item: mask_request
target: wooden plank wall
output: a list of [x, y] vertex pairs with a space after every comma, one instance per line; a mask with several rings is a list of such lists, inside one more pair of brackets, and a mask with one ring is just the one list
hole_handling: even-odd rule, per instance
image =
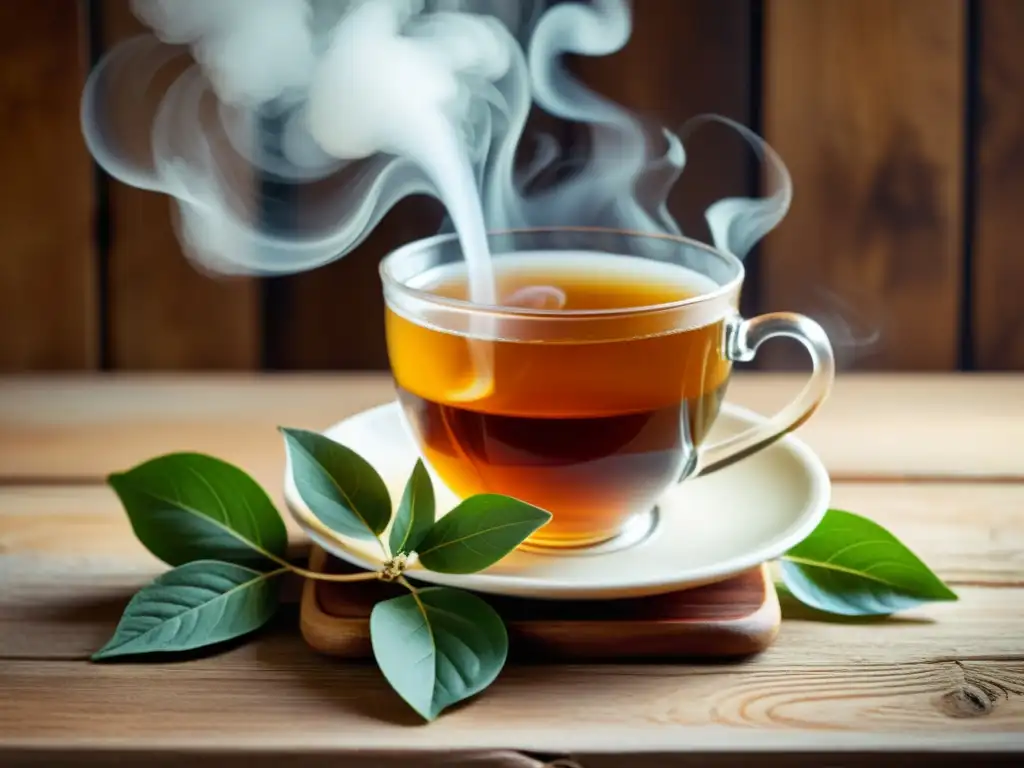
[[[996, 0], [634, 0], [634, 35], [625, 50], [604, 59], [576, 59], [571, 66], [588, 84], [642, 114], [674, 128], [695, 112], [719, 112], [755, 128], [781, 153], [793, 176], [796, 191], [790, 214], [747, 261], [752, 270], [743, 301], [746, 311], [796, 309], [821, 317], [834, 333], [847, 368], [895, 370], [1024, 369], [1024, 260], [1017, 252], [1016, 226], [1024, 193], [1024, 111], [1018, 94], [1024, 84], [1024, 1]], [[201, 274], [184, 258], [173, 234], [168, 199], [126, 187], [97, 173], [80, 138], [78, 103], [88, 66], [105, 48], [139, 30], [126, 0], [84, 0], [73, 7], [69, 0], [4, 0], [0, 7], [0, 155], [8, 192], [0, 215], [0, 370], [378, 369], [386, 366], [377, 263], [391, 247], [436, 231], [441, 211], [434, 201], [408, 200], [399, 205], [355, 253], [316, 272], [270, 280], [220, 280]], [[756, 190], [757, 170], [744, 144], [724, 131], [710, 128], [694, 137], [688, 167], [669, 205], [688, 231], [707, 237], [700, 211], [711, 199]], [[793, 367], [803, 362], [774, 350], [762, 367]]]
[[[183, 257], [172, 226], [172, 204], [166, 196], [132, 188], [115, 181], [103, 182], [100, 189], [108, 196], [106, 267], [106, 361], [111, 368], [132, 370], [173, 369], [241, 370], [259, 367], [261, 359], [261, 316], [260, 287], [254, 279], [214, 279], [199, 271]], [[99, 53], [118, 41], [148, 31], [131, 12], [129, 0], [101, 0], [92, 4], [91, 22], [94, 26], [94, 41]], [[42, 4], [53, 4], [55, 0], [42, 0]]]
[[5, 0], [0, 3], [0, 167], [3, 173], [3, 202], [0, 206], [0, 370], [95, 368], [99, 361], [100, 288], [95, 267], [97, 255], [93, 229], [95, 205], [92, 164], [79, 135], [78, 102], [89, 65], [83, 53], [87, 37], [86, 19], [74, 5], [46, 0]]
[[978, 147], [974, 194], [975, 219], [973, 233], [971, 271], [972, 279], [972, 316], [975, 330], [974, 363], [981, 369], [1024, 368], [1024, 250], [1016, 233], [1024, 205], [1024, 80], [1024, 3], [1015, 0], [984, 0], [979, 21], [979, 62], [977, 143]]
[[765, 30], [766, 42], [764, 108], [766, 138], [787, 162], [795, 183], [794, 203], [787, 219], [766, 241], [763, 254], [761, 296], [764, 307], [827, 314], [832, 322], [832, 336], [841, 341], [844, 321], [866, 323], [879, 332], [877, 345], [839, 351], [862, 353], [878, 367], [888, 369], [949, 370], [958, 362], [963, 240], [965, 3], [960, 0], [787, 0], [772, 5]]

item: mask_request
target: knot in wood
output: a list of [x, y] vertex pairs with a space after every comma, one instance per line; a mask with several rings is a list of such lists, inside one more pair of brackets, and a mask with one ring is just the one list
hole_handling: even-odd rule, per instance
[[987, 691], [976, 685], [966, 682], [956, 685], [954, 689], [943, 696], [943, 706], [948, 716], [963, 718], [984, 716], [990, 713], [994, 708], [994, 701]]

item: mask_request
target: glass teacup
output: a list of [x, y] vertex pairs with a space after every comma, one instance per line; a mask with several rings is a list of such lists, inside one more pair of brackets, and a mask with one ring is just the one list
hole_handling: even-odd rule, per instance
[[[400, 247], [382, 261], [388, 354], [404, 415], [425, 460], [456, 496], [500, 492], [549, 510], [553, 518], [527, 542], [534, 547], [581, 547], [612, 539], [635, 515], [647, 513], [671, 484], [720, 469], [763, 448], [805, 421], [827, 395], [834, 377], [834, 358], [827, 335], [815, 321], [793, 313], [772, 313], [745, 320], [737, 313], [744, 272], [741, 260], [691, 239], [585, 228], [493, 232], [490, 243], [498, 302], [490, 306], [469, 301], [467, 267], [454, 234], [434, 237]], [[745, 432], [711, 445], [706, 439], [723, 401], [734, 361], [751, 361], [762, 342], [777, 335], [799, 340], [810, 354], [814, 370], [804, 390], [779, 413]]]

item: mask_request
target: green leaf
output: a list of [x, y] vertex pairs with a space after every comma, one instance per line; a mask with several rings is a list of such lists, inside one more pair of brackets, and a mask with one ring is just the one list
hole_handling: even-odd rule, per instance
[[507, 658], [508, 636], [500, 616], [481, 598], [464, 591], [437, 587], [420, 590], [416, 593], [377, 603], [372, 610], [370, 620], [371, 645], [378, 665], [391, 686], [415, 710], [427, 720], [433, 720], [447, 707], [485, 689], [499, 674]]
[[779, 566], [783, 582], [793, 596], [806, 605], [825, 612], [849, 616], [884, 615], [933, 601], [956, 601], [957, 597], [919, 558], [889, 532], [875, 522], [847, 511], [831, 509], [812, 533], [783, 556]]
[[287, 533], [283, 521], [265, 491], [242, 470], [217, 458], [195, 453], [174, 453], [152, 459], [125, 472], [109, 475], [108, 481], [124, 505], [136, 536], [156, 557], [173, 566], [207, 558], [265, 568], [271, 564], [270, 555], [284, 557], [287, 547]]
[[391, 555], [414, 551], [434, 522], [435, 516], [435, 498], [432, 484], [422, 460], [418, 459], [406, 486], [393, 523], [389, 538]]
[[282, 428], [292, 465], [292, 472], [298, 493], [316, 517], [335, 532], [358, 539], [373, 539], [385, 530], [391, 518], [391, 501], [386, 485], [372, 466], [352, 450], [316, 432], [297, 429]]
[[416, 550], [421, 564], [430, 570], [447, 573], [470, 573], [482, 570], [495, 563], [514, 549], [551, 518], [551, 513], [511, 497], [495, 494], [480, 494], [469, 497], [432, 525]]
[[123, 656], [159, 652], [181, 652], [225, 641], [258, 629], [273, 616], [278, 606], [277, 589], [271, 581], [281, 570], [267, 573], [230, 563], [205, 560], [188, 563], [161, 575], [131, 598], [110, 641], [92, 656], [93, 661]]

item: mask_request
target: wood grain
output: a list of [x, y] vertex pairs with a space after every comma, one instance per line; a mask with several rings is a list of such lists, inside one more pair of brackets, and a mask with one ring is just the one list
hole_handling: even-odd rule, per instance
[[[126, 468], [156, 455], [179, 450], [194, 450], [208, 453], [240, 465], [279, 499], [283, 476], [284, 447], [277, 426], [323, 429], [341, 418], [394, 397], [389, 378], [377, 375], [338, 377], [223, 374], [211, 377], [181, 376], [102, 376], [96, 379], [0, 379], [0, 475], [11, 481], [40, 478], [99, 481], [116, 468]], [[98, 429], [105, 436], [99, 443], [96, 438]]]
[[[1014, 376], [849, 376], [812, 424], [823, 431], [807, 435], [833, 466], [852, 468], [859, 482], [835, 481], [832, 504], [870, 515], [894, 532], [955, 587], [960, 601], [928, 605], [886, 619], [821, 621], [791, 603], [771, 648], [742, 664], [603, 664], [509, 663], [489, 690], [425, 727], [400, 700], [372, 663], [340, 663], [311, 651], [300, 636], [293, 605], [256, 636], [203, 657], [145, 664], [89, 664], [84, 659], [108, 638], [131, 594], [163, 567], [138, 544], [112, 491], [96, 485], [20, 485], [18, 472], [32, 466], [51, 481], [145, 454], [156, 445], [207, 446], [252, 459], [274, 477], [280, 472], [279, 444], [261, 436], [278, 420], [317, 428], [345, 408], [357, 409], [391, 395], [384, 376], [214, 376], [10, 377], [0, 380], [0, 676], [0, 764], [126, 763], [269, 766], [280, 762], [385, 766], [404, 764], [543, 768], [563, 756], [585, 766], [774, 765], [1001, 764], [992, 753], [1024, 753], [1024, 559], [1023, 479], [1013, 458], [1024, 388]], [[737, 379], [732, 398], [762, 409], [780, 403], [796, 388], [797, 377], [754, 374]], [[20, 464], [21, 445], [36, 464]]]
[[[964, 56], [966, 5], [958, 0], [873, 0], [866, 2], [787, 0], [766, 5], [764, 133], [791, 169], [795, 190], [791, 213], [766, 240], [762, 249], [761, 294], [764, 309], [803, 311], [821, 319], [838, 344], [842, 365], [893, 370], [949, 370], [957, 367], [962, 251], [961, 245], [963, 160]], [[769, 364], [787, 367], [800, 358], [765, 352]], [[865, 342], [877, 331], [878, 342], [864, 346], [843, 341], [847, 331]]]
[[[884, 525], [922, 557], [941, 576], [955, 585], [1011, 586], [1024, 584], [1024, 518], [1018, 511], [1024, 507], [1024, 483], [839, 483], [833, 485], [832, 505], [862, 514]], [[64, 563], [88, 554], [99, 562], [109, 558], [112, 563], [126, 559], [148, 569], [156, 566], [135, 538], [117, 496], [106, 486], [13, 486], [0, 488], [0, 557], [16, 553], [41, 563], [50, 559]], [[307, 540], [278, 502], [298, 554]]]
[[812, 661], [779, 667], [756, 661], [741, 667], [669, 665], [509, 666], [483, 695], [423, 728], [371, 665], [335, 664], [292, 646], [263, 643], [181, 665], [89, 665], [72, 662], [1, 662], [6, 695], [0, 701], [0, 743], [43, 747], [57, 738], [64, 748], [88, 749], [117, 744], [123, 747], [216, 749], [330, 748], [336, 751], [501, 748], [513, 744], [526, 751], [632, 751], [764, 748], [787, 749], [859, 744], [879, 748], [927, 743], [930, 748], [1021, 745], [1020, 719], [1024, 714], [1024, 663], [999, 660], [946, 660], [868, 664], [848, 660]]
[[[767, 566], [761, 566], [727, 580], [699, 588], [629, 600], [592, 601], [588, 600], [539, 601], [503, 596], [487, 596], [487, 601], [503, 619], [509, 635], [509, 658], [516, 661], [562, 660], [566, 661], [639, 659], [736, 660], [765, 651], [778, 634], [781, 617], [778, 598]], [[364, 583], [353, 589], [352, 585], [306, 581], [301, 598], [300, 627], [304, 640], [319, 653], [346, 658], [372, 658], [369, 616], [375, 603], [408, 593], [398, 584]], [[313, 570], [334, 573], [354, 573], [357, 569], [328, 556], [318, 547], [314, 547], [308, 565]]]
[[[793, 654], [805, 653], [800, 643], [848, 644], [848, 653], [874, 660], [887, 659], [895, 642], [914, 659], [960, 647], [971, 654], [1006, 654], [1021, 650], [1018, 639], [1024, 630], [1024, 597], [1024, 581], [1024, 518], [1018, 513], [1024, 503], [1024, 483], [896, 484], [839, 483], [834, 487], [833, 504], [867, 515], [892, 531], [964, 597], [961, 602], [928, 607], [890, 623], [826, 624], [785, 620], [781, 636], [793, 640]], [[0, 658], [83, 658], [109, 635], [131, 593], [166, 568], [138, 543], [116, 495], [106, 487], [37, 487], [0, 488]], [[285, 513], [292, 536], [294, 556], [308, 543]], [[904, 621], [915, 617], [936, 619], [935, 623]], [[288, 631], [297, 638], [294, 622]]]
[[983, 0], [979, 4], [980, 45], [979, 49], [980, 87], [974, 208], [973, 278], [974, 362], [979, 369], [1024, 369], [1024, 313], [1021, 309], [1019, 290], [1024, 284], [1024, 264], [1015, 232], [1018, 226], [1021, 199], [1024, 195], [1024, 110], [1019, 95], [1024, 87], [1024, 49], [1020, 44], [1024, 31], [1024, 5], [1014, 0]]
[[[166, 195], [132, 188], [114, 180], [109, 180], [109, 275], [107, 316], [109, 329], [109, 355], [112, 368], [123, 370], [243, 370], [259, 368], [261, 354], [261, 309], [259, 287], [256, 280], [208, 274], [186, 258], [173, 228], [174, 202]], [[148, 30], [132, 14], [129, 0], [101, 0], [102, 38], [107, 49], [128, 37]], [[139, 126], [139, 131], [149, 130], [149, 126]]]
[[[239, 464], [276, 494], [280, 488], [283, 451], [277, 425], [323, 429], [350, 414], [394, 398], [390, 376], [371, 374], [349, 376], [281, 374], [258, 376], [224, 374], [207, 376], [28, 377], [0, 379], [0, 478], [6, 483], [35, 478], [100, 480], [107, 473], [172, 450], [201, 450]], [[834, 480], [903, 479], [1024, 479], [1024, 461], [1015, 447], [1024, 444], [1024, 387], [1012, 374], [899, 375], [858, 373], [841, 376], [827, 402], [797, 434], [823, 459]], [[747, 373], [734, 376], [727, 400], [766, 414], [780, 407], [798, 391], [804, 377], [790, 374]]]
[[99, 358], [97, 268], [93, 239], [93, 167], [79, 130], [78, 107], [87, 68], [85, 55], [86, 26], [80, 5], [34, 0], [7, 0], [0, 4], [0, 163], [4, 173], [5, 200], [0, 215], [0, 371], [95, 369]]
[[[215, 766], [219, 768], [274, 768], [287, 762], [309, 768], [334, 768], [342, 758], [346, 768], [405, 768], [413, 759], [417, 768], [583, 768], [621, 768], [625, 759], [631, 768], [745, 768], [753, 763], [763, 768], [818, 768], [838, 764], [846, 768], [909, 768], [913, 766], [930, 767], [947, 764], [943, 757], [958, 761], [974, 760], [988, 768], [1015, 768], [1019, 763], [1018, 744], [1009, 736], [990, 742], [972, 737], [966, 745], [962, 739], [946, 738], [939, 744], [912, 737], [860, 735], [844, 739], [841, 747], [826, 748], [821, 736], [801, 736], [798, 744], [785, 738], [774, 741], [771, 746], [702, 741], [700, 747], [655, 748], [649, 751], [638, 745], [617, 749], [603, 743], [593, 749], [585, 748], [569, 752], [537, 751], [522, 752], [514, 749], [383, 751], [352, 750], [343, 752], [327, 746], [303, 748], [298, 756], [295, 748], [282, 747], [255, 750], [239, 749], [227, 752], [214, 748], [156, 750], [111, 746], [74, 753], [51, 744], [38, 749], [5, 751], [6, 767], [65, 765], [73, 757], [75, 765], [98, 766], [145, 763], [150, 768], [180, 766], [185, 759], [190, 766]], [[943, 749], [952, 746], [952, 753], [941, 754]]]

